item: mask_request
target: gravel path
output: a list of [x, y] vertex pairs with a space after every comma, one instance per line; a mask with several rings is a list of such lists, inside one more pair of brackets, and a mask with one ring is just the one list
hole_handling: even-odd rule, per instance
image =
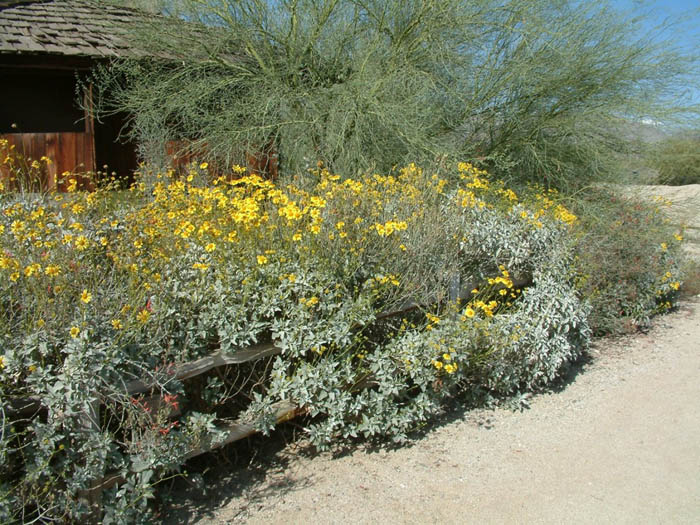
[[650, 332], [616, 340], [602, 339], [592, 348], [591, 357], [559, 391], [534, 397], [528, 410], [517, 412], [501, 409], [452, 414], [410, 445], [399, 449], [374, 451], [359, 447], [339, 456], [307, 454], [302, 442], [286, 446], [270, 444], [265, 461], [255, 460], [253, 467], [219, 467], [205, 476], [211, 492], [173, 507], [164, 521], [201, 524], [254, 523], [700, 523], [700, 299], [682, 303], [680, 310], [658, 319]]

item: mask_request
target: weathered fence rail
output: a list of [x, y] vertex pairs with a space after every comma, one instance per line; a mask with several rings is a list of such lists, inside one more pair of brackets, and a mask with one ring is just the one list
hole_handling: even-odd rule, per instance
[[[230, 354], [219, 351], [193, 361], [176, 365], [172, 373], [172, 379], [182, 381], [198, 376], [218, 367], [255, 361], [267, 357], [282, 354], [282, 348], [273, 342], [258, 344], [244, 348]], [[7, 414], [14, 417], [29, 417], [45, 409], [40, 399], [32, 397], [10, 400], [6, 409]], [[407, 314], [417, 309], [429, 306], [431, 302], [424, 302], [408, 301], [395, 309], [382, 312], [376, 315], [376, 320], [381, 320]], [[134, 379], [125, 383], [125, 393], [130, 396], [146, 392], [160, 384], [154, 377], [150, 379], [146, 378]], [[466, 283], [451, 291], [449, 300], [468, 300], [473, 296], [472, 291], [479, 283]], [[512, 280], [515, 288], [525, 288], [531, 284], [531, 277]]]

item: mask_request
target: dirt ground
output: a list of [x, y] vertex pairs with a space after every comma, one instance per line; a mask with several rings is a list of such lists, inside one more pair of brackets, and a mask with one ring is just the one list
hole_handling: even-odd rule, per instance
[[204, 475], [206, 494], [179, 480], [166, 494], [174, 501], [163, 506], [163, 522], [207, 524], [382, 523], [700, 523], [700, 296], [684, 301], [676, 312], [657, 318], [650, 332], [619, 339], [599, 339], [584, 360], [553, 391], [532, 397], [529, 408], [521, 412], [505, 409], [466, 411], [455, 406], [406, 447], [391, 449], [373, 449], [360, 445], [334, 453], [313, 454], [299, 437], [286, 446], [282, 434], [225, 451], [198, 468], [208, 468]]
[[668, 209], [669, 215], [674, 223], [685, 227], [685, 236], [688, 241], [686, 248], [690, 254], [700, 260], [700, 184], [680, 186], [654, 186], [650, 185], [642, 186], [629, 186], [628, 191], [633, 195], [642, 196], [652, 199], [657, 196], [662, 196], [672, 204]]

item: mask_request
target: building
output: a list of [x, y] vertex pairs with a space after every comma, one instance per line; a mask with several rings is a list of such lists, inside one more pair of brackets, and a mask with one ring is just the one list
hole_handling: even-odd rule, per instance
[[64, 172], [94, 172], [106, 166], [123, 177], [129, 177], [137, 165], [136, 146], [119, 139], [120, 132], [127, 121], [124, 115], [117, 115], [96, 121], [86, 109], [91, 107], [91, 88], [79, 89], [78, 78], [87, 78], [87, 73], [97, 64], [123, 55], [129, 51], [123, 35], [125, 26], [142, 14], [134, 10], [112, 6], [93, 0], [0, 0], [0, 137], [7, 139], [23, 155], [36, 159], [46, 156], [53, 160], [43, 182], [45, 189], [61, 189], [60, 174]]

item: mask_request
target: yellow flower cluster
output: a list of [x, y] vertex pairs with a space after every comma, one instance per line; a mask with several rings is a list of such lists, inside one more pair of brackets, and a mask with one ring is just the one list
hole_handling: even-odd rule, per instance
[[315, 306], [319, 303], [319, 298], [315, 296], [311, 296], [313, 297], [307, 298], [303, 297], [299, 299], [299, 303], [309, 308], [313, 308]]
[[407, 229], [407, 223], [404, 221], [388, 221], [384, 224], [375, 224], [374, 228], [380, 237], [389, 236], [396, 231], [403, 231]]
[[561, 221], [567, 224], [572, 225], [577, 221], [577, 217], [562, 205], [558, 204], [555, 208], [554, 212], [554, 216]]
[[489, 278], [487, 282], [491, 285], [501, 284], [507, 288], [513, 288], [513, 283], [510, 278], [510, 274], [503, 265], [499, 265], [499, 269], [501, 272], [501, 276], [494, 278]]
[[[116, 300], [103, 324], [114, 330], [147, 329], [153, 312], [143, 307], [147, 299], [165, 289], [163, 281], [194, 273], [199, 286], [215, 279], [235, 290], [243, 286], [306, 282], [305, 271], [323, 258], [324, 264], [337, 265], [339, 278], [359, 275], [366, 264], [376, 265], [356, 285], [371, 287], [373, 300], [381, 301], [388, 297], [399, 304], [422, 286], [422, 276], [408, 273], [413, 255], [422, 253], [424, 231], [443, 236], [439, 214], [454, 212], [459, 217], [468, 216], [466, 208], [524, 211], [528, 221], [541, 221], [545, 215], [568, 224], [576, 219], [548, 193], [534, 199], [538, 207], [531, 206], [514, 192], [469, 163], [458, 165], [459, 181], [425, 173], [413, 163], [389, 175], [370, 174], [346, 180], [322, 168], [311, 171], [312, 183], [279, 185], [237, 168], [231, 177], [221, 177], [206, 183], [211, 171], [181, 178], [170, 172], [155, 175], [150, 186], [140, 181], [127, 191], [98, 190], [88, 193], [80, 190], [78, 177], [66, 174], [68, 194], [49, 195], [47, 203], [11, 202], [0, 209], [0, 277], [6, 285], [41, 295], [42, 301], [34, 320], [45, 317], [47, 325], [59, 324], [59, 316], [43, 315], [59, 308], [87, 316], [103, 306], [102, 301]], [[479, 297], [463, 307], [463, 318], [494, 316], [501, 301], [514, 298], [513, 282], [504, 267], [499, 275], [488, 281], [495, 297]], [[317, 289], [293, 300], [309, 309], [316, 308], [332, 291]], [[456, 364], [440, 359], [447, 374], [456, 369]], [[440, 322], [438, 317], [428, 313], [428, 330]], [[107, 288], [119, 291], [110, 299]], [[467, 230], [454, 237], [458, 240], [468, 234]], [[60, 330], [74, 323], [67, 319]]]
[[[454, 348], [449, 347], [447, 352], [442, 353], [442, 355], [432, 361], [433, 366], [438, 370], [444, 370], [447, 374], [451, 374], [455, 373], [458, 369], [458, 364], [454, 360], [456, 352]], [[433, 345], [436, 349], [440, 347], [437, 345]]]
[[387, 275], [381, 275], [375, 277], [376, 282], [383, 285], [389, 283], [395, 286], [399, 286], [400, 282], [397, 275], [389, 274]]

